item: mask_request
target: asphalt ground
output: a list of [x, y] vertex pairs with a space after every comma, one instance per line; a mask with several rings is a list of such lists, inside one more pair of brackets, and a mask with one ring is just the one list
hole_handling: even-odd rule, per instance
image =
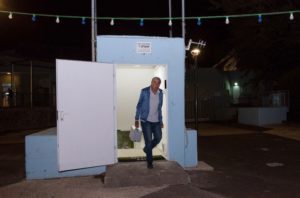
[[250, 134], [245, 134], [217, 136], [200, 136], [198, 140], [199, 146], [199, 159], [204, 161], [214, 167], [214, 171], [208, 172], [189, 172], [192, 179], [192, 183], [202, 189], [229, 197], [300, 197], [300, 142], [295, 140], [285, 138], [260, 132], [255, 132]]
[[[201, 128], [198, 138], [198, 158], [213, 167], [215, 171], [187, 171], [191, 179], [191, 183], [183, 185], [173, 185], [138, 187], [133, 187], [109, 189], [105, 188], [102, 181], [99, 177], [82, 177], [47, 180], [25, 181], [25, 173], [24, 138], [26, 134], [30, 134], [30, 131], [22, 132], [15, 132], [0, 134], [0, 197], [95, 197], [200, 197], [300, 197], [300, 142], [293, 138], [285, 137], [289, 126], [279, 126], [280, 130], [271, 134], [267, 131], [254, 128], [242, 128], [238, 126], [214, 124], [212, 123], [206, 125], [199, 123]], [[293, 137], [300, 132], [300, 127], [293, 125]]]

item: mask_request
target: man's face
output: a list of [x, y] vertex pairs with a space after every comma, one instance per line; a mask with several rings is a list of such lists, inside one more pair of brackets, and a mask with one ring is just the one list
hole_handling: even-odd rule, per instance
[[151, 87], [153, 91], [157, 91], [159, 89], [160, 85], [160, 81], [157, 79], [153, 79], [151, 83]]

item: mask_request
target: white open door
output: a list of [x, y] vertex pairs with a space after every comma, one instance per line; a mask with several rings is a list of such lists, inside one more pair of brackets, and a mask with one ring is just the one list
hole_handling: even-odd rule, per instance
[[58, 159], [59, 171], [78, 169], [116, 163], [115, 140], [115, 112], [114, 108], [115, 102], [115, 92], [114, 65], [110, 64], [79, 61], [56, 60], [57, 106], [58, 114], [57, 123]]

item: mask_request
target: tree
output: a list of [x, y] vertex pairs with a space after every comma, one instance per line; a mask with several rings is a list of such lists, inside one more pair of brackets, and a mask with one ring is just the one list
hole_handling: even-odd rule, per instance
[[[238, 70], [250, 70], [257, 73], [254, 85], [263, 81], [266, 82], [275, 82], [271, 85], [278, 85], [278, 80], [283, 75], [297, 66], [300, 62], [300, 56], [297, 54], [300, 49], [300, 24], [295, 14], [295, 21], [289, 21], [289, 15], [282, 15], [278, 16], [263, 17], [263, 21], [260, 25], [255, 17], [238, 19], [232, 19], [228, 30], [230, 35], [227, 39], [227, 42], [230, 43], [226, 53], [222, 59], [223, 62], [225, 57], [235, 57]], [[215, 5], [216, 9], [223, 8], [224, 14], [254, 13], [278, 11], [298, 9], [300, 6], [300, 1], [284, 0], [256, 0], [248, 1], [238, 0], [234, 1], [224, 0], [210, 0], [211, 3]], [[269, 89], [277, 88], [272, 86]]]
[[[289, 15], [267, 16], [263, 17], [262, 23], [258, 23], [257, 18], [253, 17], [252, 18], [232, 19], [228, 29], [229, 37], [225, 40], [230, 44], [223, 56], [217, 63], [224, 65], [230, 61], [236, 64], [236, 66], [240, 71], [255, 72], [255, 76], [250, 82], [251, 87], [259, 87], [258, 85], [263, 84], [266, 90], [286, 89], [290, 91], [291, 105], [293, 107], [299, 106], [300, 100], [300, 94], [299, 90], [300, 82], [300, 69], [299, 71], [300, 58], [299, 54], [300, 48], [300, 14], [294, 14], [295, 20], [289, 20]], [[217, 9], [223, 9], [224, 14], [254, 13], [295, 10], [300, 8], [300, 2], [293, 0], [238, 0], [234, 1], [226, 0], [209, 0]], [[295, 108], [291, 108], [291, 112], [296, 111]]]

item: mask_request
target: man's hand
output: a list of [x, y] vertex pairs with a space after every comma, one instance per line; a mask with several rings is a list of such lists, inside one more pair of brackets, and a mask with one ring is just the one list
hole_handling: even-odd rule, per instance
[[139, 128], [139, 121], [137, 119], [135, 122], [135, 127], [138, 128]]

